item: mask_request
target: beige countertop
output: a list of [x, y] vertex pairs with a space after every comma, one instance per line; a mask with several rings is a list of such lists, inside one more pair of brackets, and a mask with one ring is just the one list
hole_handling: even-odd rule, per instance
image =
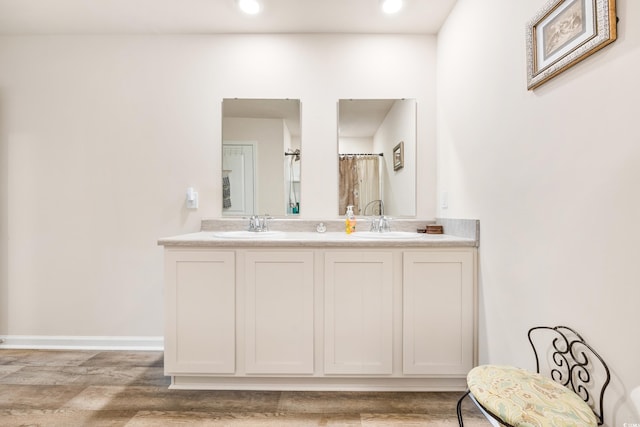
[[280, 231], [258, 232], [236, 231], [201, 231], [194, 233], [164, 238], [158, 241], [158, 245], [177, 247], [327, 247], [350, 247], [367, 248], [390, 247], [416, 248], [423, 247], [477, 247], [476, 239], [443, 234], [428, 234], [412, 232], [403, 232], [375, 233], [364, 231], [357, 231], [351, 234], [343, 232], [328, 231], [323, 233], [299, 231]]
[[[472, 219], [450, 219], [438, 218], [434, 220], [406, 219], [394, 219], [391, 223], [391, 232], [381, 233], [369, 232], [369, 221], [365, 218], [359, 218], [357, 231], [351, 234], [344, 233], [344, 219], [315, 220], [301, 219], [277, 219], [269, 220], [269, 232], [247, 232], [247, 219], [237, 218], [202, 219], [201, 231], [158, 239], [158, 244], [167, 247], [225, 247], [229, 248], [272, 247], [345, 247], [367, 248], [390, 247], [409, 248], [432, 247], [479, 247], [479, 221]], [[416, 230], [435, 223], [443, 225], [445, 235], [417, 233]], [[321, 222], [325, 226], [326, 232], [320, 233], [315, 230]]]

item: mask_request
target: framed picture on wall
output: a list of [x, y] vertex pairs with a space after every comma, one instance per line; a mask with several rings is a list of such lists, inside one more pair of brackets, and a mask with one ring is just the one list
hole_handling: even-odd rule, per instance
[[396, 171], [403, 168], [404, 164], [404, 145], [403, 141], [401, 141], [394, 147], [393, 152], [393, 163], [394, 171]]
[[551, 0], [527, 25], [527, 86], [530, 91], [541, 85], [615, 40], [617, 36], [616, 31], [616, 21], [615, 0]]

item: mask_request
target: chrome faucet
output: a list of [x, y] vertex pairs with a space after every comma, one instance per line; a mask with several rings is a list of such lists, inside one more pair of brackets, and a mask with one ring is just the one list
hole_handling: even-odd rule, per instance
[[372, 217], [370, 231], [375, 232], [386, 232], [390, 231], [390, 218], [384, 215], [384, 202], [380, 199], [376, 199], [366, 204], [363, 210], [363, 214], [366, 215], [367, 208], [371, 205], [378, 204], [379, 210], [379, 216], [375, 217], [376, 216]]
[[248, 231], [257, 232], [264, 232], [269, 230], [268, 220], [273, 218], [266, 214], [262, 216], [258, 215], [252, 215], [249, 219], [249, 224]]
[[382, 233], [391, 231], [390, 222], [390, 218], [386, 216], [382, 215], [381, 216], [372, 218], [371, 224], [370, 231], [374, 232], [378, 232]]

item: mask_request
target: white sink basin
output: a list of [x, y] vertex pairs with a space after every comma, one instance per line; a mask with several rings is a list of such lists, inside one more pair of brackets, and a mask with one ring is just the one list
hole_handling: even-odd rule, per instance
[[[416, 239], [422, 239], [427, 235], [423, 233], [411, 232], [396, 231], [382, 232], [376, 232], [364, 231], [362, 232], [356, 232], [352, 235], [359, 238], [372, 239], [384, 240], [389, 239], [401, 239], [405, 240]], [[430, 237], [435, 235], [429, 235]]]
[[268, 231], [258, 232], [242, 230], [240, 231], [233, 231], [215, 232], [212, 234], [216, 237], [228, 239], [257, 239], [274, 238], [283, 237], [285, 233], [281, 231]]

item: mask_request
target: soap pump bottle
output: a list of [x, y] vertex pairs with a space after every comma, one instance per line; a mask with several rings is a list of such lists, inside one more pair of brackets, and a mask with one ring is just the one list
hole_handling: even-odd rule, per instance
[[355, 231], [356, 227], [356, 218], [353, 212], [353, 206], [349, 205], [346, 212], [345, 219], [345, 230], [347, 234], [350, 234]]

